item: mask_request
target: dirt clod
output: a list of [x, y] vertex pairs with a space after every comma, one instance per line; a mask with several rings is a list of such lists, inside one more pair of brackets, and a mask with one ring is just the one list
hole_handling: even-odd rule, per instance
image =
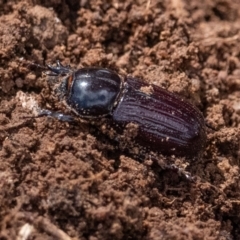
[[[153, 0], [121, 1], [117, 0], [59, 1], [19, 0], [21, 1], [0, 1], [0, 215], [0, 239], [8, 240], [53, 239], [185, 239], [214, 239], [229, 240], [240, 239], [240, 176], [239, 172], [240, 152], [240, 1], [224, 0], [177, 0], [167, 1]], [[46, 63], [53, 64], [57, 59], [76, 68], [84, 66], [98, 66], [135, 76], [179, 94], [197, 106], [204, 115], [207, 125], [207, 144], [205, 152], [200, 159], [186, 162], [185, 158], [172, 159], [198, 179], [195, 183], [190, 183], [170, 171], [159, 168], [150, 157], [143, 162], [136, 158], [141, 149], [135, 149], [134, 156], [120, 151], [113, 137], [108, 139], [99, 135], [83, 122], [76, 124], [61, 122], [47, 117], [35, 118], [33, 111], [40, 107], [69, 113], [62, 103], [58, 102], [51, 89], [51, 81], [42, 76], [40, 67], [33, 72], [22, 62]], [[130, 125], [127, 134], [131, 143], [131, 136], [137, 133], [138, 128]], [[157, 159], [165, 165], [167, 159], [163, 156]], [[150, 94], [152, 89], [144, 89]]]

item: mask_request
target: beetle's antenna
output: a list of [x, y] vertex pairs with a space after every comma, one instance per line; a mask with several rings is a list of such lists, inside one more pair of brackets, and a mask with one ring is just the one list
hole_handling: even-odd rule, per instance
[[20, 58], [20, 62], [21, 62], [23, 66], [28, 68], [32, 71], [37, 69], [44, 70], [48, 70], [48, 68], [46, 66], [32, 62], [26, 60], [22, 58]]
[[32, 62], [26, 61], [28, 60], [21, 59], [20, 60], [24, 66], [28, 68], [32, 71], [39, 69], [45, 71], [45, 74], [51, 76], [56, 76], [63, 75], [63, 76], [68, 74], [71, 72], [72, 72], [70, 65], [65, 66], [61, 64], [61, 63], [58, 59], [56, 62], [56, 66], [51, 65], [49, 64], [43, 65]]

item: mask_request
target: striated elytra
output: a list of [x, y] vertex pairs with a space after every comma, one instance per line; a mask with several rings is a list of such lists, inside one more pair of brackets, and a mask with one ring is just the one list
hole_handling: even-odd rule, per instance
[[[88, 67], [79, 69], [75, 71], [69, 67], [65, 67], [57, 60], [57, 66], [46, 65], [49, 71], [49, 75], [63, 76], [62, 82], [59, 88], [59, 92], [67, 105], [71, 110], [81, 118], [96, 119], [101, 119], [105, 118], [111, 127], [119, 132], [119, 128], [123, 132], [126, 127], [131, 123], [137, 126], [137, 133], [132, 140], [136, 146], [153, 151], [169, 155], [184, 156], [188, 158], [194, 158], [199, 156], [203, 152], [206, 140], [205, 125], [204, 119], [200, 111], [194, 106], [177, 95], [155, 85], [150, 85], [138, 79], [131, 77], [126, 77], [123, 79], [116, 73], [108, 69]], [[147, 87], [148, 91], [144, 91]]]

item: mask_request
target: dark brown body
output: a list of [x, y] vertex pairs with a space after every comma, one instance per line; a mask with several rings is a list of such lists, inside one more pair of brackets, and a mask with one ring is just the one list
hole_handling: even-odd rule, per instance
[[[118, 74], [108, 69], [88, 67], [72, 71], [69, 67], [65, 67], [58, 61], [56, 67], [48, 65], [48, 69], [57, 76], [62, 75], [67, 75], [63, 80], [59, 89], [60, 95], [64, 96], [65, 101], [75, 114], [82, 118], [93, 120], [98, 127], [103, 128], [101, 119], [108, 125], [106, 129], [115, 129], [116, 131], [104, 132], [111, 137], [119, 141], [120, 148], [124, 149], [129, 148], [129, 152], [142, 153], [146, 153], [146, 151], [153, 151], [169, 155], [184, 156], [192, 159], [198, 157], [202, 152], [204, 148], [206, 140], [204, 118], [197, 108], [175, 94], [154, 85], [150, 85], [135, 78], [128, 77], [123, 80]], [[69, 121], [71, 117], [62, 114], [50, 113], [46, 113], [60, 119]], [[133, 126], [133, 129], [129, 129], [129, 126]]]
[[149, 85], [134, 78], [127, 78], [125, 82], [125, 90], [118, 104], [114, 110], [112, 117], [114, 123], [123, 127], [129, 123], [135, 123], [138, 127], [138, 133], [134, 141], [141, 146], [153, 151], [155, 151], [170, 155], [184, 156], [193, 158], [198, 156], [202, 151], [204, 149], [206, 137], [205, 132], [205, 124], [202, 114], [191, 104], [183, 100], [178, 96], [155, 85], [151, 85], [150, 95], [141, 91], [141, 87], [149, 87]]

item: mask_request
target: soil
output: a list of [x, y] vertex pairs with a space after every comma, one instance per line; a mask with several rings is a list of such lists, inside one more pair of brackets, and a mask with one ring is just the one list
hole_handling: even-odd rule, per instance
[[[240, 2], [231, 0], [173, 0], [169, 1], [157, 0], [119, 0], [60, 1], [28, 0], [13, 1], [0, 0], [0, 190], [0, 239], [28, 240], [33, 239], [180, 239], [240, 239], [240, 178], [239, 173], [240, 151]], [[124, 75], [128, 74], [165, 88], [187, 99], [200, 109], [207, 124], [207, 144], [203, 156], [196, 160], [175, 157], [175, 163], [186, 166], [186, 170], [196, 177], [196, 182], [190, 182], [174, 173], [151, 164], [150, 159], [142, 162], [136, 157], [120, 151], [115, 151], [116, 147], [113, 143], [97, 134], [86, 124], [73, 124], [46, 117], [34, 118], [32, 106], [37, 104], [41, 107], [57, 111], [68, 112], [61, 102], [57, 100], [46, 77], [42, 76], [40, 67], [32, 71], [25, 63], [52, 64], [58, 59], [65, 65], [69, 64], [74, 68], [85, 66], [100, 66], [114, 70]], [[167, 161], [164, 155], [158, 161]]]

